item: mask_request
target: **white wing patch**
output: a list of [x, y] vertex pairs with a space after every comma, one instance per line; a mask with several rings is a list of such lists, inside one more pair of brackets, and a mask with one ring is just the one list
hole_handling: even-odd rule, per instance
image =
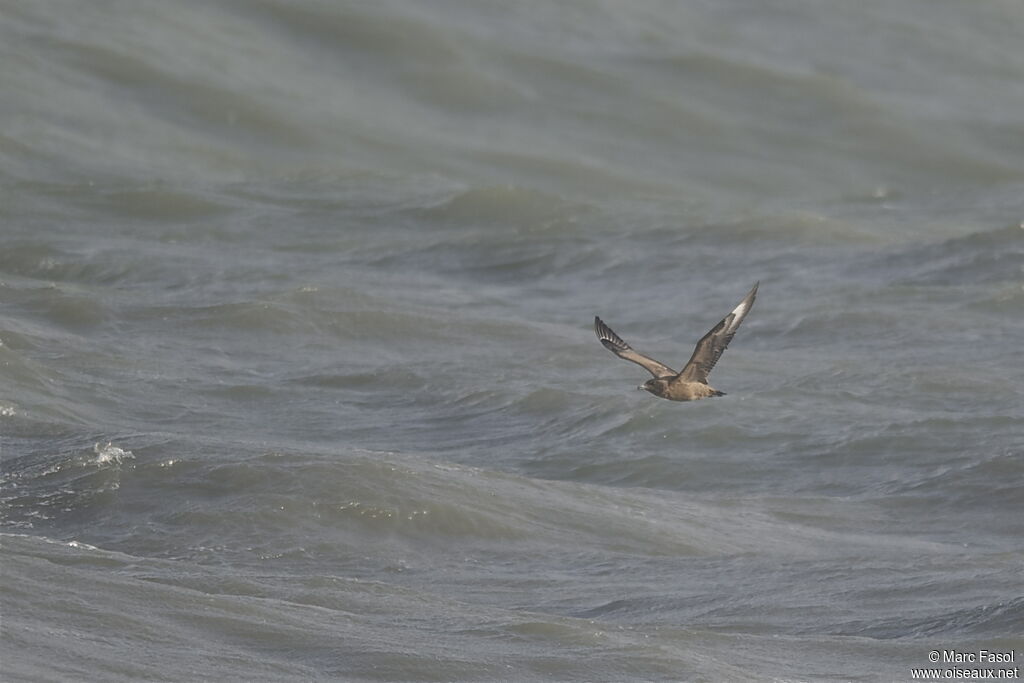
[[[733, 309], [730, 315], [735, 316], [728, 326], [729, 331], [734, 332], [745, 317], [752, 306], [753, 302], [749, 295]], [[752, 291], [756, 292], [759, 281]]]

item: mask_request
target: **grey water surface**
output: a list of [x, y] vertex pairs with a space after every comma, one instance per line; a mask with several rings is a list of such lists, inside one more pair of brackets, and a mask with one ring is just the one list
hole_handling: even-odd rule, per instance
[[[397, 1], [257, 0], [0, 0], [0, 671], [3, 681], [749, 681], [908, 680], [933, 650], [1024, 652], [1024, 2], [1016, 0]], [[760, 279], [759, 299], [711, 377], [725, 397], [677, 404], [634, 390], [646, 373], [603, 350], [590, 327], [597, 314], [638, 349], [680, 367], [696, 341]]]

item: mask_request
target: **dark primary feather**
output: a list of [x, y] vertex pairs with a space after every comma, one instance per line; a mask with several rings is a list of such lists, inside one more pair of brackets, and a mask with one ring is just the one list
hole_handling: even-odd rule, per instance
[[656, 378], [673, 376], [677, 374], [673, 369], [647, 356], [635, 351], [598, 317], [595, 316], [594, 327], [597, 337], [606, 348], [625, 360], [633, 362], [644, 368]]

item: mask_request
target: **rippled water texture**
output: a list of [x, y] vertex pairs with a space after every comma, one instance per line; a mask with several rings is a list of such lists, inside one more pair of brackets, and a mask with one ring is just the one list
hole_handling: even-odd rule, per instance
[[[119, 1], [0, 1], [0, 618], [3, 681], [624, 680], [750, 681], [908, 680], [932, 650], [1024, 652], [1024, 489], [1024, 87], [1024, 5], [1016, 0], [585, 2]], [[677, 404], [634, 390], [647, 373], [605, 351], [590, 327], [598, 314], [633, 346], [675, 367], [758, 280], [758, 300], [710, 379], [725, 397]]]

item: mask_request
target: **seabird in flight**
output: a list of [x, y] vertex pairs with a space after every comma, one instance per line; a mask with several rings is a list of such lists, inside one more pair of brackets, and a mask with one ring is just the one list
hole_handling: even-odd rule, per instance
[[636, 363], [654, 376], [640, 387], [657, 396], [670, 400], [685, 401], [724, 395], [707, 384], [707, 377], [732, 339], [741, 323], [752, 308], [758, 288], [759, 281], [735, 308], [698, 342], [692, 356], [680, 373], [654, 359], [635, 351], [598, 317], [594, 319], [595, 333], [604, 346], [621, 358]]

